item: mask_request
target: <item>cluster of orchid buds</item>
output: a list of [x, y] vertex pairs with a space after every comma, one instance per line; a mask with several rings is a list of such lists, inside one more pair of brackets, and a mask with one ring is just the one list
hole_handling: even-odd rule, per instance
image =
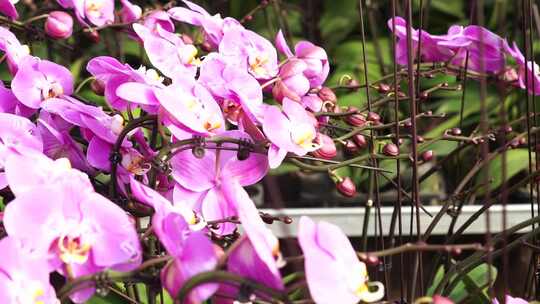
[[[100, 29], [116, 24], [143, 47], [152, 67], [133, 67], [110, 56], [90, 58], [85, 68], [92, 75], [76, 88], [72, 72], [64, 66], [32, 55], [29, 48], [15, 36], [9, 27], [0, 27], [0, 47], [13, 80], [0, 88], [0, 189], [6, 206], [1, 220], [6, 234], [0, 242], [0, 303], [57, 303], [68, 298], [81, 304], [114, 282], [150, 282], [167, 290], [170, 296], [183, 303], [200, 303], [210, 298], [221, 303], [249, 302], [254, 300], [291, 302], [293, 291], [285, 285], [283, 267], [288, 259], [281, 255], [278, 241], [265, 223], [279, 221], [291, 224], [291, 220], [260, 214], [244, 187], [257, 183], [286, 160], [306, 171], [327, 173], [336, 183], [336, 189], [345, 196], [355, 197], [357, 184], [349, 176], [339, 176], [335, 169], [349, 165], [360, 170], [379, 170], [372, 165], [375, 159], [410, 159], [401, 138], [385, 137], [382, 132], [409, 126], [410, 120], [391, 123], [372, 110], [340, 106], [334, 91], [324, 84], [331, 69], [325, 49], [303, 40], [291, 49], [281, 30], [272, 42], [232, 18], [211, 15], [201, 7], [186, 0], [179, 7], [147, 11], [125, 0], [117, 13], [114, 0], [57, 0], [60, 10], [47, 13], [43, 31], [51, 39], [68, 39], [73, 33], [73, 14], [82, 28], [97, 41]], [[367, 268], [343, 232], [335, 225], [302, 217], [298, 224], [298, 240], [303, 253], [305, 279], [310, 294], [300, 294], [318, 303], [341, 303], [374, 302], [385, 298], [385, 286], [369, 279]], [[439, 36], [413, 30], [413, 48], [422, 43], [421, 62], [442, 63], [448, 68], [466, 68], [472, 73], [491, 73], [534, 93], [540, 93], [537, 64], [526, 62], [518, 48], [480, 26], [452, 26], [447, 35]], [[396, 63], [406, 65], [406, 21], [397, 17], [387, 23], [398, 38]], [[0, 11], [14, 28], [28, 23], [19, 21], [13, 1], [0, 1]], [[385, 100], [408, 97], [397, 88], [381, 82], [373, 85]], [[80, 88], [89, 83], [95, 95], [104, 95], [105, 107], [89, 103], [78, 95]], [[200, 41], [176, 32], [177, 22], [196, 27], [202, 35]], [[519, 72], [512, 72], [504, 66], [506, 54], [515, 59]], [[431, 161], [434, 153], [429, 150], [420, 152], [422, 161]], [[64, 281], [51, 283], [51, 273], [63, 276]], [[525, 76], [528, 70], [537, 71], [528, 85]], [[426, 112], [418, 116], [430, 118], [441, 116]], [[460, 135], [456, 130], [442, 139]], [[352, 80], [345, 87], [359, 87]], [[149, 225], [140, 219], [151, 216]], [[158, 270], [159, 278], [149, 277]]]

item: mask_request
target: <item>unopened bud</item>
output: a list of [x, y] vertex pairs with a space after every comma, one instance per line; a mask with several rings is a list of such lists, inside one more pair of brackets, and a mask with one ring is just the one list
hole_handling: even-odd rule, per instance
[[382, 94], [386, 94], [386, 93], [390, 92], [391, 88], [388, 84], [384, 83], [380, 83], [378, 86], [378, 92]]
[[428, 162], [433, 159], [433, 156], [434, 154], [432, 150], [426, 150], [428, 151], [424, 151], [421, 155], [421, 159], [425, 162]]
[[324, 102], [329, 102], [333, 104], [334, 104], [337, 102], [337, 98], [333, 90], [327, 87], [322, 87], [317, 93], [318, 97]]
[[395, 156], [399, 155], [399, 148], [393, 143], [387, 143], [383, 148], [383, 153], [388, 156]]
[[47, 35], [53, 38], [58, 39], [66, 39], [72, 35], [73, 27], [73, 20], [71, 16], [67, 13], [62, 11], [53, 11], [49, 13], [49, 15], [45, 23], [45, 31]]
[[347, 153], [351, 155], [355, 154], [360, 150], [358, 146], [356, 145], [354, 141], [350, 140], [347, 140], [345, 143], [344, 148], [346, 152]]
[[343, 195], [347, 197], [351, 197], [355, 196], [356, 192], [356, 187], [354, 183], [350, 177], [346, 177], [339, 181], [336, 185], [336, 187], [339, 192]]
[[353, 136], [352, 139], [356, 145], [357, 145], [359, 149], [363, 149], [363, 148], [367, 147], [368, 143], [365, 136], [361, 134], [357, 134]]
[[105, 83], [102, 81], [98, 79], [94, 79], [91, 83], [90, 85], [91, 89], [95, 94], [99, 96], [103, 96], [105, 91]]
[[462, 132], [460, 128], [455, 127], [455, 128], [450, 129], [450, 134], [455, 135], [453, 136], [458, 136], [462, 134]]
[[334, 158], [337, 154], [337, 149], [333, 140], [329, 136], [325, 134], [319, 133], [314, 141], [321, 146], [320, 148], [312, 152], [312, 156], [325, 159], [330, 159]]
[[381, 118], [379, 114], [374, 112], [369, 112], [367, 116], [367, 120], [372, 122], [376, 123], [380, 122]]
[[90, 30], [92, 31], [87, 32], [87, 36], [91, 41], [95, 43], [99, 43], [100, 39], [100, 35], [99, 35], [98, 31], [94, 30]]

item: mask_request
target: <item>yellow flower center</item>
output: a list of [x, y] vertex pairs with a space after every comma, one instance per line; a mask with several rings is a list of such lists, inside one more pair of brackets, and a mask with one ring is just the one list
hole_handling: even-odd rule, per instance
[[91, 248], [90, 244], [84, 243], [81, 241], [80, 237], [73, 237], [65, 235], [58, 238], [58, 248], [60, 252], [60, 258], [64, 263], [69, 264], [82, 264], [86, 262], [89, 256], [89, 253]]
[[64, 93], [63, 87], [58, 83], [56, 82], [52, 82], [47, 88], [42, 90], [42, 95], [43, 99], [55, 98], [56, 97], [63, 95]]
[[258, 55], [251, 57], [251, 55], [248, 59], [250, 70], [257, 76], [263, 77], [267, 74], [267, 70], [264, 66], [269, 62], [269, 58], [267, 54], [256, 54]]
[[93, 16], [98, 17], [102, 15], [100, 9], [103, 8], [104, 4], [103, 0], [87, 0], [85, 8], [86, 8], [86, 14], [95, 15]]
[[179, 49], [179, 54], [184, 64], [198, 66], [202, 63], [200, 59], [196, 57], [198, 52], [197, 48], [194, 46], [190, 44], [189, 44]]
[[298, 126], [292, 130], [292, 134], [291, 135], [293, 142], [305, 149], [307, 149], [311, 150], [314, 146], [313, 141], [315, 139], [316, 135], [312, 127], [306, 124], [305, 124]]

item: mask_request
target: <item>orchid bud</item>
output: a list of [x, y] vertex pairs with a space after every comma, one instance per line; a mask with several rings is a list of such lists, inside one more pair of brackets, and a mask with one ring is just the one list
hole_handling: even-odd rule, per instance
[[95, 43], [99, 43], [100, 39], [99, 31], [93, 30], [89, 32], [87, 32], [87, 36], [91, 41]]
[[322, 87], [318, 92], [317, 94], [320, 99], [324, 101], [322, 102], [329, 102], [333, 104], [334, 104], [337, 102], [337, 98], [333, 90], [327, 87]]
[[429, 93], [425, 91], [421, 92], [420, 91], [419, 98], [422, 100], [428, 99], [429, 97]]
[[520, 137], [519, 140], [518, 139], [520, 145], [525, 145], [527, 142], [525, 138], [524, 137]]
[[330, 137], [325, 134], [319, 133], [314, 141], [321, 146], [320, 148], [312, 152], [312, 156], [325, 159], [330, 159], [334, 158], [337, 154], [337, 150], [334, 141]]
[[58, 39], [65, 39], [71, 36], [73, 31], [73, 20], [71, 16], [67, 13], [62, 11], [52, 11], [47, 18], [45, 24], [45, 31], [47, 35], [53, 38]]
[[353, 136], [352, 139], [356, 145], [357, 145], [359, 149], [363, 149], [363, 148], [367, 147], [368, 143], [364, 135], [360, 134], [357, 134]]
[[515, 138], [511, 140], [509, 145], [510, 145], [511, 148], [515, 148], [514, 149], [519, 147], [520, 146], [520, 142], [519, 139]]
[[386, 93], [390, 92], [391, 88], [388, 84], [384, 83], [380, 83], [378, 86], [378, 92], [382, 94], [386, 94]]
[[423, 143], [425, 140], [423, 137], [418, 135], [417, 138], [417, 143]]
[[[347, 123], [352, 126], [359, 127], [364, 126], [366, 122], [366, 118], [365, 115], [358, 113], [354, 114], [346, 115], [345, 119], [346, 123]], [[355, 107], [350, 106], [349, 108], [348, 106], [347, 112], [354, 112], [359, 110]]]
[[369, 112], [367, 116], [367, 120], [372, 122], [376, 124], [380, 122], [381, 118], [379, 114], [374, 112]]
[[94, 79], [91, 83], [90, 85], [91, 89], [96, 95], [100, 96], [104, 96], [105, 88], [105, 84], [102, 80], [96, 79]]
[[453, 304], [453, 301], [448, 298], [439, 295], [435, 295], [432, 297], [433, 303], [434, 304]]
[[427, 162], [433, 159], [433, 156], [434, 154], [432, 150], [426, 150], [428, 151], [424, 151], [421, 155], [421, 159], [425, 162]]
[[456, 127], [457, 128], [454, 128], [450, 129], [450, 133], [455, 136], [458, 136], [462, 134], [462, 133], [461, 129]]
[[350, 177], [346, 177], [339, 181], [336, 185], [336, 187], [339, 192], [343, 195], [347, 197], [352, 197], [356, 195], [356, 187], [354, 183]]
[[344, 148], [346, 152], [346, 153], [351, 154], [349, 155], [355, 154], [360, 150], [358, 146], [356, 145], [354, 141], [351, 140], [347, 140], [345, 143]]
[[383, 153], [388, 156], [395, 156], [399, 155], [399, 148], [393, 143], [387, 143], [383, 148]]

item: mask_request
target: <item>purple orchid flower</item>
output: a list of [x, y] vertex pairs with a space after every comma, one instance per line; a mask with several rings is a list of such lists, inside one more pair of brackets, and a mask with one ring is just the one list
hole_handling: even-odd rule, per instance
[[[368, 276], [366, 265], [358, 260], [356, 253], [349, 240], [339, 227], [329, 223], [323, 222], [316, 223], [308, 217], [303, 216], [300, 220], [299, 226], [298, 239], [304, 255], [306, 277], [311, 296], [316, 303], [344, 303], [373, 302], [384, 298], [384, 286], [379, 282], [368, 282]], [[370, 291], [369, 286], [377, 286], [377, 291]]]
[[72, 6], [79, 21], [83, 25], [87, 26], [87, 21], [96, 26], [102, 26], [114, 22], [114, 0], [72, 0]]
[[0, 0], [0, 13], [1, 13], [7, 16], [11, 19], [14, 20], [18, 18], [18, 13], [16, 9], [15, 5], [20, 0]]
[[60, 303], [56, 297], [54, 289], [49, 282], [49, 268], [47, 264], [41, 257], [37, 257], [28, 253], [20, 246], [20, 242], [12, 237], [5, 237], [0, 242], [0, 252], [2, 252], [2, 258], [0, 261], [0, 302], [5, 303], [31, 303], [54, 304]]
[[317, 123], [316, 119], [305, 110], [303, 106], [296, 102], [287, 98], [283, 98], [283, 111], [275, 106], [269, 106], [266, 111], [262, 126], [265, 134], [272, 144], [268, 152], [268, 156], [271, 168], [275, 168], [279, 166], [285, 157], [288, 151], [297, 155], [302, 156], [310, 152], [317, 150], [320, 146], [314, 143], [317, 133], [316, 127]]
[[36, 110], [29, 108], [23, 104], [16, 98], [11, 89], [6, 88], [1, 82], [0, 85], [0, 113], [7, 113], [14, 114], [20, 116], [26, 117], [30, 117]]
[[[171, 159], [172, 175], [174, 179], [178, 184], [175, 188], [174, 201], [187, 202], [193, 210], [199, 211], [205, 221], [217, 220], [236, 215], [235, 202], [226, 200], [223, 193], [223, 186], [236, 180], [243, 186], [252, 185], [264, 177], [268, 171], [266, 156], [252, 153], [248, 159], [241, 161], [237, 159], [236, 152], [223, 150], [213, 151], [208, 149], [202, 159], [195, 157], [191, 151], [183, 151], [178, 153]], [[220, 133], [219, 136], [250, 140], [249, 135], [240, 131], [235, 130]], [[231, 223], [223, 223], [215, 232], [221, 234], [229, 234], [235, 229], [235, 225]]]
[[[175, 296], [186, 281], [191, 277], [201, 272], [213, 270], [217, 264], [217, 257], [215, 247], [201, 229], [207, 225], [195, 217], [195, 213], [184, 204], [180, 203], [174, 205], [154, 190], [144, 185], [132, 178], [130, 184], [133, 195], [140, 201], [154, 207], [155, 213], [152, 218], [152, 228], [167, 251], [174, 259], [165, 266], [161, 273], [162, 283], [171, 295]], [[215, 293], [218, 288], [218, 284], [205, 284], [196, 288], [188, 297], [188, 303], [201, 303]]]
[[281, 102], [286, 97], [295, 101], [300, 102], [303, 96], [307, 94], [310, 88], [310, 81], [304, 74], [308, 67], [304, 61], [292, 58], [287, 61], [280, 69], [278, 76], [278, 81], [276, 81], [272, 90], [273, 95], [276, 100]]
[[[157, 100], [153, 97], [153, 87], [165, 87], [162, 83], [164, 79], [153, 69], [147, 69], [142, 66], [136, 70], [131, 67], [127, 64], [123, 64], [114, 58], [106, 56], [98, 56], [88, 62], [87, 69], [92, 75], [105, 84], [105, 98], [110, 105], [115, 109], [122, 111], [127, 109], [128, 102], [132, 102], [139, 105], [148, 112], [153, 113], [157, 113], [158, 104]], [[123, 85], [129, 83], [129, 84], [120, 89]]]
[[7, 59], [8, 67], [10, 71], [13, 76], [17, 71], [19, 62], [30, 54], [30, 48], [26, 45], [22, 45], [13, 33], [4, 27], [0, 27], [0, 50], [4, 51], [6, 55]]
[[173, 79], [187, 75], [194, 76], [201, 61], [196, 56], [198, 51], [196, 47], [191, 44], [186, 44], [179, 36], [164, 29], [158, 23], [156, 26], [156, 33], [154, 33], [148, 28], [139, 24], [133, 24], [133, 29], [144, 43], [144, 47], [152, 65], [159, 70], [166, 76]]
[[217, 53], [212, 53], [206, 56], [202, 63], [198, 80], [202, 84], [206, 87], [221, 104], [225, 115], [229, 117], [235, 124], [237, 121], [237, 116], [229, 115], [232, 105], [232, 112], [241, 107], [242, 112], [246, 114], [254, 123], [258, 123], [262, 122], [264, 109], [262, 89], [257, 80], [244, 70], [229, 62], [224, 57]]
[[[411, 32], [413, 55], [414, 59], [417, 55], [418, 51], [417, 50], [420, 39], [421, 39], [421, 53], [420, 55], [422, 62], [443, 62], [448, 60], [454, 56], [455, 52], [448, 48], [439, 46], [438, 42], [447, 40], [447, 36], [443, 35], [439, 36], [430, 34], [423, 30], [421, 31], [411, 28]], [[407, 24], [406, 20], [400, 17], [396, 17], [395, 19], [389, 19], [387, 24], [391, 32], [393, 29], [393, 24], [395, 21], [395, 31], [394, 35], [396, 35], [398, 39], [396, 47], [396, 62], [401, 65], [408, 65], [407, 52], [407, 37], [406, 30]]]
[[258, 80], [267, 80], [276, 76], [278, 72], [278, 66], [277, 53], [275, 48], [267, 39], [252, 31], [239, 28], [229, 30], [225, 33], [219, 45], [219, 53], [228, 58], [229, 62], [233, 62], [249, 72], [253, 76]]
[[[6, 175], [11, 188], [15, 190], [16, 198], [6, 208], [4, 215], [4, 225], [9, 235], [21, 241], [24, 247], [39, 254], [45, 254], [49, 256], [48, 262], [52, 270], [56, 270], [68, 277], [72, 278], [109, 269], [120, 271], [128, 271], [137, 267], [142, 261], [141, 249], [133, 222], [120, 207], [94, 191], [87, 176], [81, 172], [69, 167], [69, 161], [53, 161], [38, 153], [25, 154], [11, 154], [6, 161]], [[73, 294], [71, 299], [78, 303], [86, 301], [95, 291], [95, 286]], [[42, 195], [46, 193], [56, 199], [50, 200]], [[27, 222], [21, 222], [20, 218], [33, 219]], [[36, 180], [38, 175], [45, 180]], [[26, 178], [30, 175], [31, 179]]]
[[218, 133], [225, 130], [225, 124], [221, 110], [219, 106], [206, 88], [191, 78], [183, 78], [176, 81], [171, 85], [162, 89], [154, 89], [154, 93], [162, 109], [162, 120], [176, 138], [183, 139], [194, 134], [206, 136]]
[[178, 7], [171, 8], [168, 12], [171, 17], [176, 20], [197, 26], [199, 26], [203, 28], [205, 36], [205, 41], [209, 43], [212, 48], [217, 48], [221, 42], [226, 32], [232, 29], [243, 29], [243, 26], [235, 19], [227, 17], [223, 19], [219, 14], [212, 16], [203, 8], [189, 1], [184, 0], [184, 2], [188, 8]]
[[71, 125], [64, 122], [59, 119], [55, 119], [52, 115], [45, 111], [41, 111], [37, 124], [39, 133], [43, 141], [43, 153], [52, 159], [67, 158], [74, 168], [78, 169], [85, 172], [91, 173], [93, 172], [86, 158], [82, 149], [76, 141], [70, 136], [69, 132]]
[[494, 33], [481, 26], [472, 25], [464, 28], [458, 26], [454, 26], [449, 29], [449, 33], [446, 37], [447, 39], [438, 42], [438, 45], [452, 49], [455, 53], [451, 60], [451, 63], [460, 67], [465, 67], [467, 55], [468, 52], [469, 56], [468, 69], [479, 72], [497, 73], [504, 69], [505, 60], [503, 48], [504, 44], [504, 40]]
[[144, 27], [148, 28], [154, 34], [158, 35], [158, 24], [161, 29], [171, 33], [175, 33], [175, 27], [173, 22], [171, 19], [170, 15], [166, 12], [159, 10], [155, 10], [147, 16], [144, 19], [143, 23]]
[[[514, 58], [519, 67], [518, 76], [518, 82], [519, 86], [523, 89], [528, 89], [529, 93], [536, 95], [540, 95], [540, 66], [532, 61], [526, 61], [524, 56], [515, 42], [513, 44], [511, 48], [505, 40], [504, 45], [505, 51]], [[528, 84], [526, 78], [528, 78]]]
[[295, 54], [291, 51], [281, 30], [280, 30], [276, 37], [276, 46], [278, 50], [289, 58], [296, 58], [303, 61], [306, 65], [306, 68], [303, 72], [305, 76], [309, 79], [310, 87], [315, 88], [321, 86], [327, 78], [330, 69], [329, 64], [328, 57], [324, 49], [315, 45], [308, 41], [300, 41], [295, 46]]
[[[39, 132], [37, 132], [36, 127], [32, 122], [25, 118], [7, 113], [0, 113], [0, 169], [3, 169], [6, 160], [10, 153], [14, 151], [30, 150], [43, 151], [43, 144]], [[4, 172], [0, 172], [0, 190], [6, 187], [8, 183]]]
[[140, 19], [142, 15], [142, 8], [139, 6], [131, 3], [130, 1], [126, 0], [120, 0], [122, 7], [121, 12], [120, 10], [121, 21], [124, 23], [129, 23], [134, 22]]
[[18, 100], [29, 108], [38, 109], [45, 100], [66, 95], [71, 95], [73, 92], [73, 78], [69, 70], [62, 66], [46, 60], [41, 60], [36, 57], [27, 56], [19, 63], [19, 68], [11, 84], [13, 94], [17, 97]]
[[[521, 298], [515, 297], [509, 296], [511, 295], [506, 295], [505, 298], [505, 303], [510, 304], [528, 304], [529, 302]], [[494, 298], [492, 302], [492, 304], [498, 304], [500, 303], [497, 298]]]
[[227, 265], [227, 269], [232, 272], [246, 277], [262, 283], [268, 286], [279, 290], [283, 290], [284, 286], [279, 269], [282, 263], [278, 240], [266, 226], [260, 217], [258, 211], [246, 192], [242, 187], [238, 180], [234, 180], [223, 185], [223, 190], [224, 196], [227, 200], [235, 202], [236, 209], [245, 234], [238, 242], [229, 254]]

